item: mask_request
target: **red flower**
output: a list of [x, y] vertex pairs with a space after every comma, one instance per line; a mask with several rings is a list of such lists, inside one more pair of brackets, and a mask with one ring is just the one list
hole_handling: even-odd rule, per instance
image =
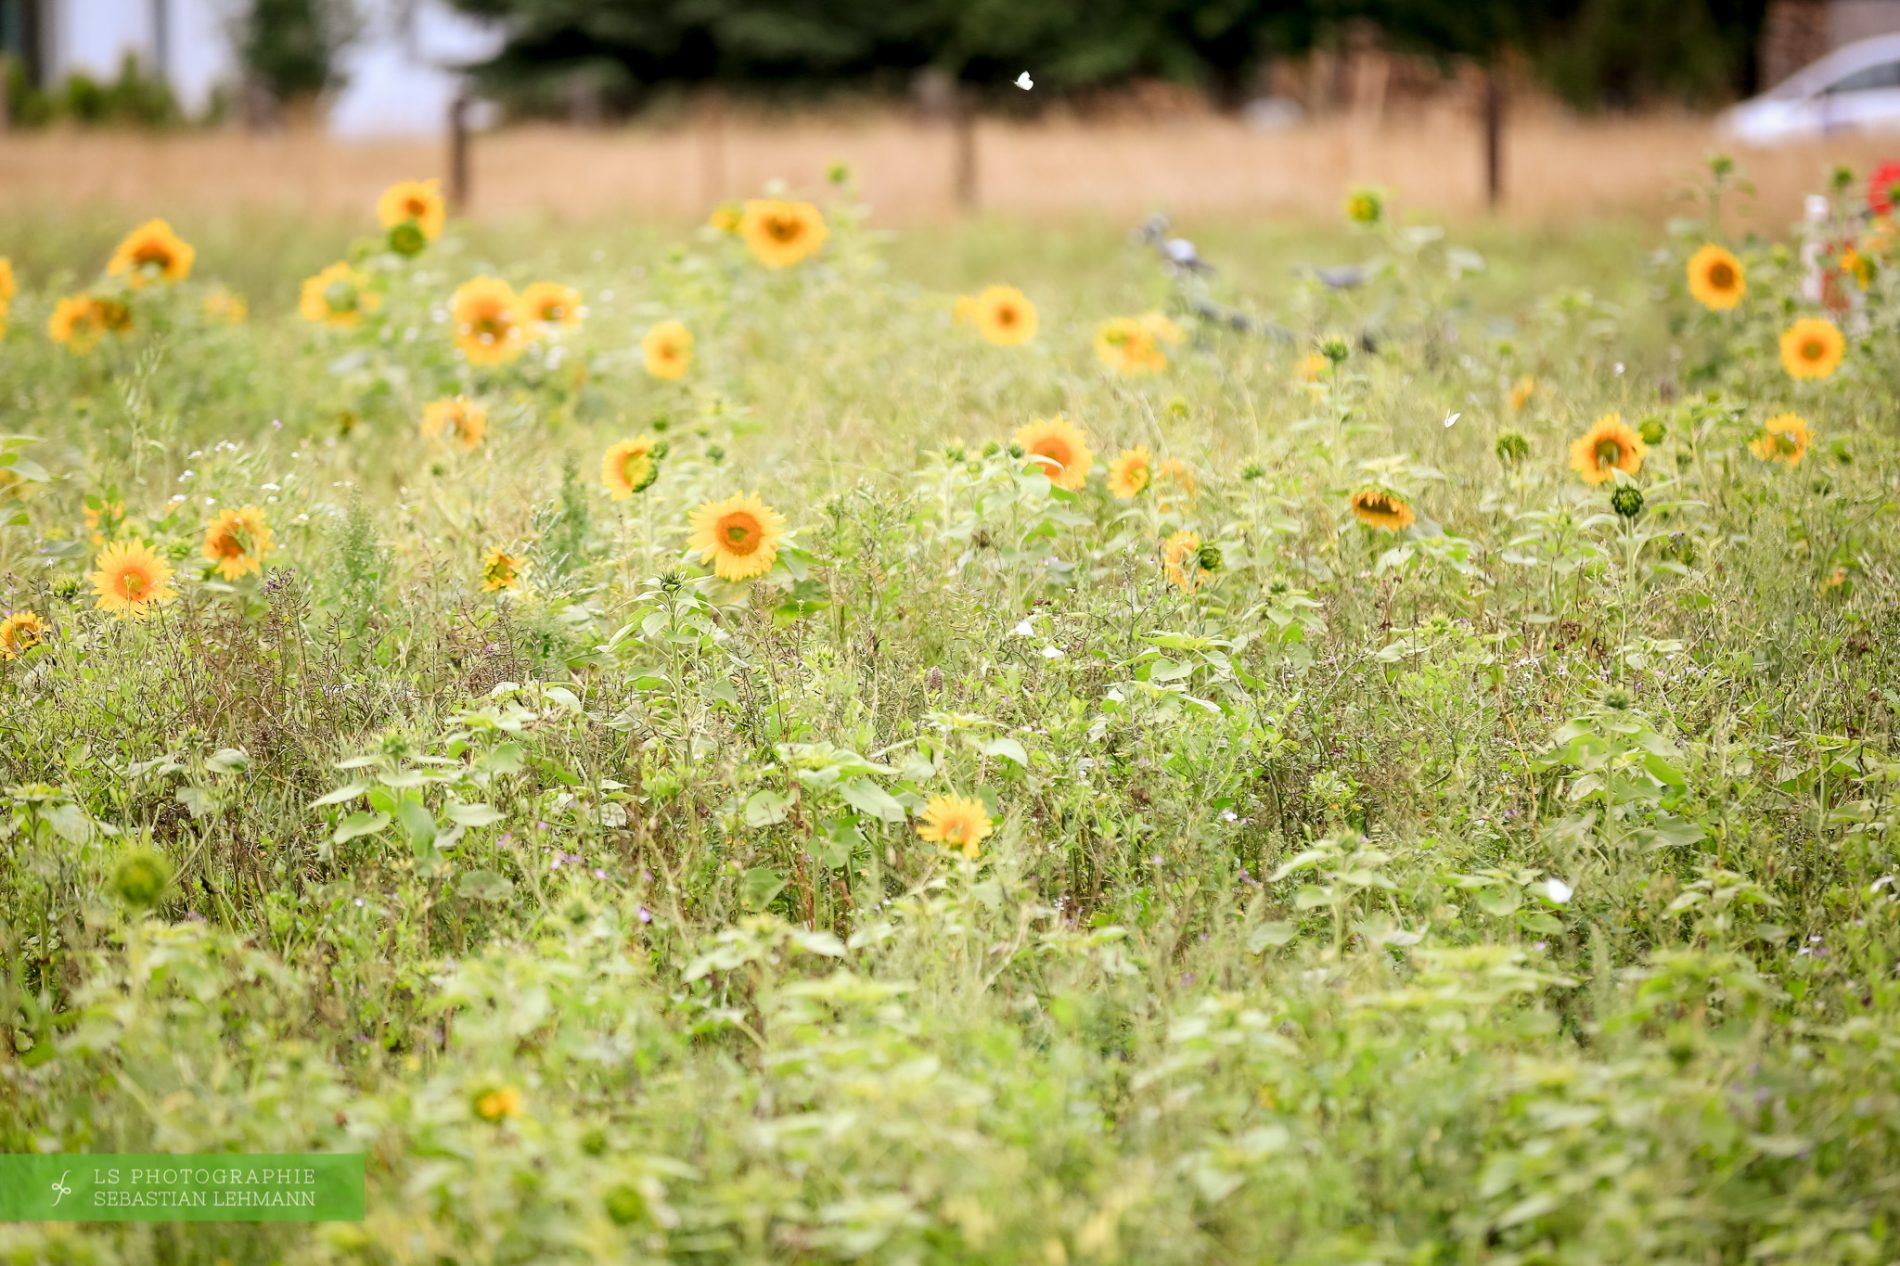
[[1900, 188], [1900, 161], [1887, 161], [1876, 168], [1870, 177], [1867, 193], [1868, 206], [1875, 215], [1886, 215], [1893, 211], [1895, 204], [1895, 191]]

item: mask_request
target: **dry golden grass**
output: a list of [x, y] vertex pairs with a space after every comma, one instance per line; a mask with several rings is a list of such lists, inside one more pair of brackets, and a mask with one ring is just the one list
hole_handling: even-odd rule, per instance
[[[1460, 111], [1434, 107], [1403, 123], [1325, 122], [1267, 135], [1222, 118], [1196, 117], [1141, 124], [983, 122], [976, 133], [981, 208], [1045, 219], [1080, 214], [1127, 218], [1161, 208], [1182, 216], [1333, 215], [1348, 184], [1367, 180], [1394, 190], [1404, 204], [1442, 214], [1479, 213], [1484, 209], [1481, 145], [1475, 121]], [[954, 214], [954, 135], [948, 130], [887, 118], [854, 120], [734, 121], [716, 131], [705, 125], [594, 131], [523, 127], [479, 137], [474, 141], [472, 213], [493, 217], [535, 212], [569, 220], [621, 214], [695, 218], [720, 197], [741, 196], [773, 178], [814, 189], [837, 159], [853, 164], [869, 201], [886, 222], [918, 222]], [[341, 144], [313, 135], [260, 138], [225, 133], [170, 136], [53, 133], [0, 136], [0, 208], [114, 205], [137, 213], [251, 206], [353, 216], [393, 179], [444, 170], [444, 145], [408, 142]], [[1537, 109], [1515, 117], [1506, 137], [1507, 216], [1535, 224], [1617, 214], [1660, 216], [1718, 140], [1708, 122], [1686, 118], [1580, 121]], [[1836, 161], [1864, 166], [1884, 153], [1881, 142], [1851, 139], [1738, 155], [1760, 192], [1751, 214], [1765, 223], [1786, 224]]]

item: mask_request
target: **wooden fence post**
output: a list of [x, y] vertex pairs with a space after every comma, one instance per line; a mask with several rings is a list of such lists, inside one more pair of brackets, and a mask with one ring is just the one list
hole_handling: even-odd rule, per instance
[[468, 116], [471, 103], [467, 90], [458, 90], [450, 105], [448, 113], [448, 204], [457, 215], [466, 211], [471, 196], [469, 156], [470, 142]]
[[1502, 66], [1494, 62], [1486, 68], [1483, 98], [1483, 118], [1487, 207], [1494, 212], [1499, 209], [1504, 198], [1503, 138], [1505, 107], [1504, 72]]

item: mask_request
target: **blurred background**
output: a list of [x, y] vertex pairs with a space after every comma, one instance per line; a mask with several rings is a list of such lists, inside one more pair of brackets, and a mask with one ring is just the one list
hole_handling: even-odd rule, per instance
[[1785, 223], [1833, 165], [1879, 159], [1900, 122], [1900, 0], [947, 0], [0, 0], [0, 208], [122, 207], [141, 213], [257, 208], [356, 215], [393, 178], [440, 174], [473, 216], [693, 218], [774, 178], [814, 188], [834, 162], [850, 163], [879, 218], [900, 224], [988, 211], [1030, 217], [1334, 215], [1349, 183], [1374, 182], [1439, 215], [1490, 214], [1538, 224], [1614, 215], [1655, 218], [1711, 148], [1736, 152], [1759, 188], [1755, 214]]

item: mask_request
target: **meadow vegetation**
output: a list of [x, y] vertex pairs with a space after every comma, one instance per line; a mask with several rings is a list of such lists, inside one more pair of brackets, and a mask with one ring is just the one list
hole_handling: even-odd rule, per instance
[[[1365, 190], [1337, 230], [1210, 228], [1197, 244], [1222, 272], [1179, 275], [1121, 230], [988, 225], [887, 235], [850, 183], [748, 201], [678, 235], [608, 226], [554, 240], [517, 225], [441, 223], [431, 187], [393, 189], [350, 242], [287, 222], [102, 226], [96, 218], [0, 236], [17, 261], [0, 371], [0, 1151], [366, 1152], [370, 1214], [362, 1225], [0, 1225], [0, 1263], [992, 1262], [997, 1263], [1879, 1263], [1896, 1258], [1900, 1114], [1896, 539], [1896, 297], [1885, 189], [1834, 186], [1835, 216], [1811, 250], [1736, 230], [1734, 174], [1718, 167], [1694, 213], [1652, 233], [1446, 234]], [[1335, 290], [1291, 264], [1369, 263], [1366, 284]]]

